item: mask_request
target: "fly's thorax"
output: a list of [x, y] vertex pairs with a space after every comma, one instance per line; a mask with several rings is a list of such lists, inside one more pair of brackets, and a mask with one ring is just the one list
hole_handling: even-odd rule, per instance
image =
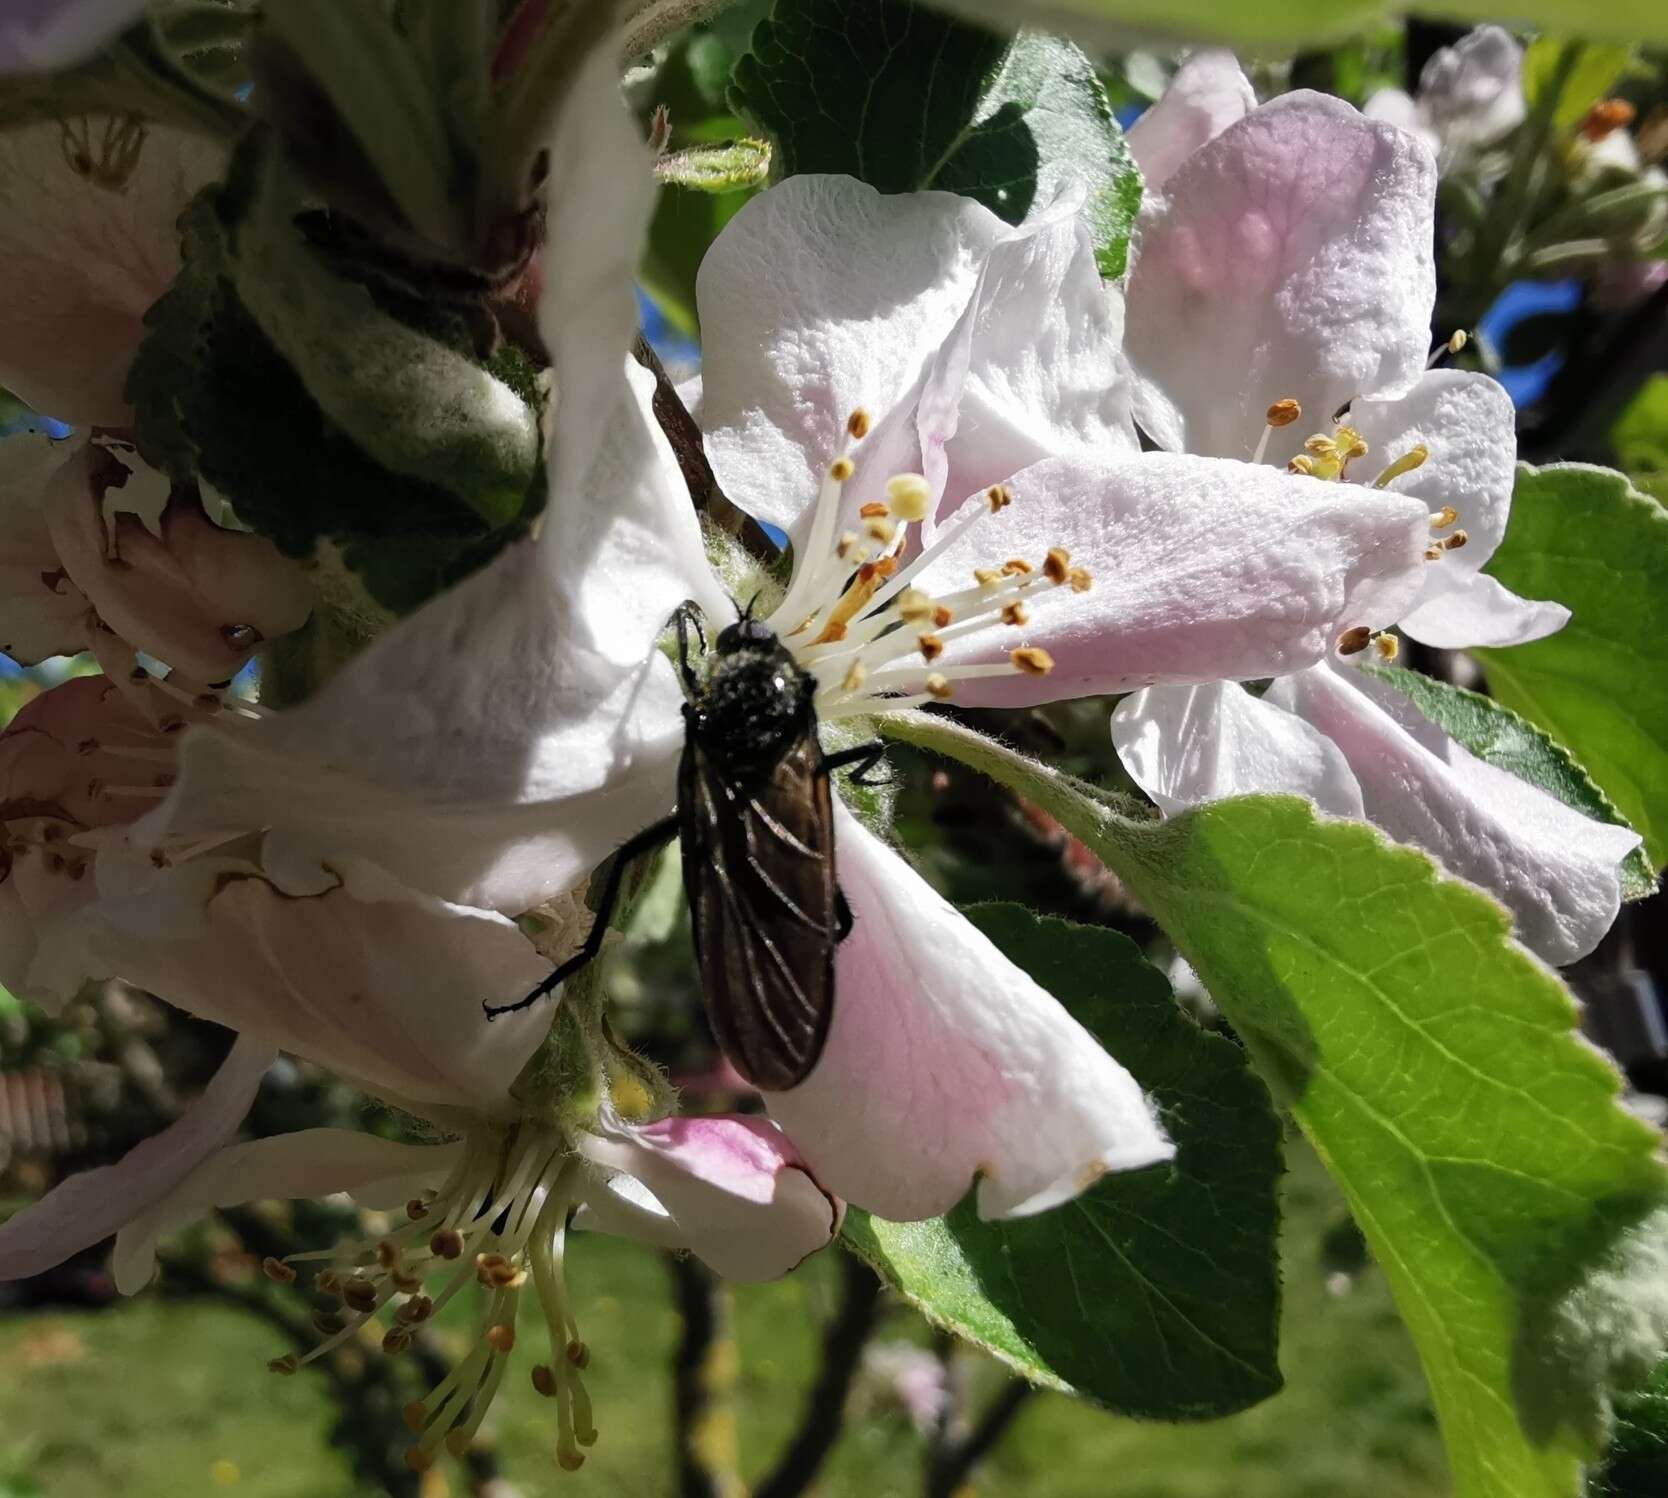
[[762, 625], [755, 624], [748, 637], [721, 639], [709, 655], [690, 719], [692, 733], [703, 751], [733, 769], [764, 768], [776, 763], [811, 730], [814, 721], [812, 705], [815, 683], [788, 652]]

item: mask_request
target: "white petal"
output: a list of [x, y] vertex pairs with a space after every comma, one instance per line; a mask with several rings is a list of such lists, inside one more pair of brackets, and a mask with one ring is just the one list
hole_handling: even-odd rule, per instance
[[5, 14], [0, 17], [0, 75], [64, 68], [84, 59], [143, 15], [150, 0], [8, 0]]
[[1426, 596], [1435, 596], [1455, 574], [1478, 571], [1492, 556], [1505, 533], [1516, 474], [1515, 409], [1498, 381], [1479, 373], [1444, 369], [1425, 372], [1407, 395], [1393, 400], [1362, 399], [1354, 403], [1346, 420], [1368, 443], [1368, 455], [1351, 463], [1350, 475], [1365, 482], [1419, 445], [1430, 454], [1421, 466], [1390, 481], [1392, 491], [1424, 499], [1433, 515], [1450, 505], [1458, 512], [1457, 527], [1466, 531], [1467, 545], [1444, 556], [1440, 565], [1430, 568]]
[[[922, 470], [935, 494], [954, 500], [1009, 478], [1018, 470], [1048, 457], [1099, 463], [1139, 451], [1119, 362], [1123, 307], [1121, 297], [1103, 287], [1089, 230], [1081, 218], [1082, 191], [1066, 190], [1050, 208], [1034, 214], [990, 249], [966, 309], [928, 369], [916, 414]], [[853, 480], [853, 498], [870, 497], [860, 477]], [[934, 529], [930, 516], [922, 537], [930, 542]]]
[[839, 1228], [843, 1206], [818, 1184], [779, 1127], [761, 1118], [736, 1116], [685, 1116], [637, 1128], [603, 1122], [600, 1133], [581, 1136], [580, 1149], [588, 1160], [612, 1174], [590, 1193], [591, 1225], [666, 1246], [687, 1247], [723, 1277], [745, 1283], [778, 1278], [830, 1241]]
[[1162, 97], [1139, 117], [1127, 132], [1127, 140], [1149, 194], [1158, 192], [1188, 157], [1256, 107], [1255, 93], [1231, 51], [1207, 48], [1194, 52], [1177, 71]]
[[667, 444], [647, 409], [653, 381], [639, 370], [585, 488], [567, 495], [553, 492], [540, 543], [516, 545], [482, 571], [419, 610], [355, 659], [305, 706], [243, 731], [204, 729], [186, 735], [176, 793], [135, 834], [141, 838], [198, 837], [263, 825], [320, 859], [345, 846], [380, 864], [411, 885], [469, 904], [518, 911], [572, 886], [633, 830], [671, 809], [682, 731], [680, 691], [668, 662], [649, 648], [674, 607], [690, 595], [718, 614], [731, 608], [705, 564], [693, 511]]
[[[849, 178], [800, 174], [753, 198], [724, 228], [702, 261], [696, 289], [703, 328], [703, 418], [707, 452], [726, 495], [754, 516], [790, 531], [815, 496], [850, 412], [861, 405], [878, 424], [854, 455], [862, 466], [848, 491], [868, 494], [894, 472], [919, 469], [913, 422], [914, 397], [927, 367], [966, 309], [991, 246], [1012, 234], [992, 213], [966, 197], [936, 192], [884, 195]], [[896, 410], [905, 420], [886, 423]]]
[[1162, 209], [1144, 224], [1129, 288], [1125, 349], [1139, 382], [1136, 418], [1161, 447], [1220, 456], [1250, 457], [1264, 429], [1266, 408], [1279, 399], [1296, 398], [1305, 419], [1276, 433], [1267, 458], [1283, 465], [1310, 432], [1329, 429], [1328, 416], [1344, 401], [1366, 394], [1393, 396], [1410, 388], [1424, 368], [1435, 285], [1433, 260], [1434, 162], [1417, 140], [1392, 127], [1371, 121], [1337, 100], [1300, 90], [1252, 112], [1186, 160], [1169, 180]]
[[47, 528], [42, 500], [51, 479], [79, 447], [79, 440], [60, 441], [35, 433], [0, 440], [0, 651], [22, 665], [32, 665], [55, 655], [76, 653], [84, 647], [86, 600], [61, 572], [59, 558]]
[[35, 1204], [15, 1214], [0, 1229], [0, 1281], [33, 1276], [116, 1232], [166, 1199], [238, 1129], [276, 1052], [265, 1040], [241, 1035], [202, 1094], [169, 1127], [134, 1147], [118, 1162], [72, 1176]]
[[210, 855], [158, 872], [146, 860], [113, 846], [99, 855], [100, 902], [54, 927], [30, 976], [36, 984], [70, 992], [85, 978], [120, 977], [201, 1018], [264, 1034], [272, 1043], [353, 1078], [367, 1089], [431, 1107], [467, 1108], [484, 1115], [511, 1112], [508, 1089], [549, 1026], [549, 1003], [489, 1022], [482, 1005], [514, 1003], [551, 971], [515, 925], [494, 912], [457, 906], [410, 890], [361, 860], [337, 857], [333, 883], [323, 893], [304, 896], [279, 890], [250, 863]]
[[1345, 754], [1360, 786], [1367, 817], [1397, 839], [1425, 848], [1451, 871], [1490, 892], [1514, 914], [1521, 940], [1549, 963], [1565, 964], [1590, 952], [1614, 920], [1620, 901], [1618, 864], [1640, 841], [1632, 831], [1589, 819], [1522, 780], [1482, 762], [1420, 715], [1399, 692], [1345, 668], [1323, 665], [1276, 682], [1268, 694], [1328, 735]]
[[1516, 39], [1499, 26], [1485, 25], [1472, 30], [1452, 47], [1441, 48], [1427, 60], [1421, 74], [1419, 92], [1421, 106], [1449, 150], [1459, 150], [1489, 144], [1515, 128], [1525, 117], [1525, 100], [1522, 83], [1523, 49]]
[[972, 584], [972, 570], [1018, 556], [1039, 565], [1048, 547], [1061, 546], [1093, 576], [1087, 594], [1063, 587], [1035, 597], [1030, 624], [1018, 629], [991, 629], [951, 641], [940, 668], [968, 661], [999, 661], [1021, 644], [1045, 647], [1056, 663], [1050, 675], [998, 677], [956, 683], [956, 699], [972, 705], [1022, 705], [1076, 696], [1125, 691], [1162, 682], [1199, 682], [1280, 674], [1320, 660], [1344, 628], [1391, 624], [1423, 586], [1426, 510], [1418, 500], [1285, 474], [1268, 466], [1152, 452], [1098, 469], [1049, 460], [1012, 478], [1013, 503], [969, 532], [926, 571], [919, 586], [937, 594]]
[[1256, 793], [1288, 793], [1306, 796], [1333, 816], [1364, 818], [1361, 792], [1341, 751], [1324, 735], [1292, 713], [1255, 697], [1235, 683], [1217, 683], [1192, 687], [1160, 686], [1132, 695], [1119, 704], [1110, 721], [1113, 743], [1127, 772], [1167, 815], [1213, 800]]
[[[1569, 608], [1555, 602], [1525, 600], [1510, 592], [1493, 577], [1475, 572], [1461, 575], [1446, 588], [1431, 591], [1399, 619], [1399, 628], [1412, 638], [1432, 647], [1454, 649], [1497, 647], [1527, 643], [1558, 632], [1571, 619]], [[1447, 556], [1432, 571], [1447, 565]]]
[[[67, 158], [62, 125], [51, 122], [0, 132], [0, 262], [6, 266], [10, 291], [0, 304], [0, 382], [36, 411], [76, 424], [125, 425], [131, 418], [122, 385], [144, 333], [142, 316], [175, 279], [181, 264], [176, 220], [196, 191], [219, 176], [225, 161], [224, 148], [178, 130], [150, 126], [133, 173], [118, 190], [75, 172]], [[86, 120], [96, 148], [105, 121]], [[0, 32], [0, 56], [8, 38]]]
[[167, 1196], [118, 1233], [112, 1267], [119, 1290], [128, 1295], [143, 1287], [153, 1271], [156, 1241], [214, 1208], [265, 1200], [307, 1200], [345, 1191], [371, 1209], [388, 1209], [444, 1178], [463, 1147], [403, 1144], [355, 1131], [319, 1128], [289, 1133], [228, 1147], [207, 1158]]
[[850, 1201], [893, 1220], [916, 1220], [946, 1212], [977, 1179], [979, 1212], [984, 1218], [1020, 1217], [1072, 1199], [1106, 1171], [1136, 1169], [1169, 1158], [1174, 1152], [1134, 1079], [1052, 997], [1005, 957], [901, 859], [836, 803], [840, 875], [856, 924], [837, 952], [838, 1000], [825, 1052], [808, 1079], [791, 1091], [766, 1094], [766, 1105], [824, 1184]]

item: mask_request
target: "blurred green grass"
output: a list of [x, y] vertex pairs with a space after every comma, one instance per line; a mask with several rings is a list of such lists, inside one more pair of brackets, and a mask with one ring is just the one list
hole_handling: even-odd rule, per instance
[[[1448, 1490], [1422, 1379], [1381, 1277], [1369, 1268], [1345, 1295], [1329, 1291], [1321, 1244], [1343, 1219], [1340, 1201], [1311, 1154], [1295, 1143], [1286, 1187], [1284, 1367], [1289, 1387], [1275, 1399], [1232, 1418], [1202, 1425], [1162, 1426], [1121, 1420], [1055, 1393], [1033, 1398], [969, 1491], [1027, 1498], [1435, 1498]], [[216, 1301], [163, 1299], [153, 1293], [101, 1313], [13, 1313], [0, 1321], [0, 1493], [29, 1493], [28, 1478], [49, 1498], [183, 1498], [224, 1493], [243, 1498], [365, 1498], [325, 1436], [334, 1412], [322, 1377], [272, 1378], [263, 1364], [283, 1349], [263, 1322]], [[520, 1376], [509, 1379], [489, 1426], [507, 1476], [522, 1496], [671, 1498], [669, 1355], [679, 1334], [665, 1261], [630, 1244], [583, 1238], [570, 1253], [570, 1276], [593, 1361], [588, 1377], [601, 1438], [578, 1475], [554, 1467], [551, 1409]], [[761, 1477], [795, 1427], [838, 1282], [827, 1254], [782, 1283], [737, 1291], [734, 1322], [741, 1356], [736, 1408], [743, 1478]], [[859, 1397], [865, 1413], [851, 1420], [816, 1490], [824, 1498], [912, 1498], [921, 1491], [922, 1437], [881, 1399]], [[922, 1338], [919, 1321], [899, 1308], [879, 1336]], [[426, 1498], [465, 1491], [456, 1470], [443, 1467]], [[461, 1346], [470, 1326], [466, 1304], [440, 1328]], [[539, 1356], [531, 1320], [522, 1334], [528, 1366]], [[993, 1390], [1004, 1375], [986, 1365], [975, 1382]]]

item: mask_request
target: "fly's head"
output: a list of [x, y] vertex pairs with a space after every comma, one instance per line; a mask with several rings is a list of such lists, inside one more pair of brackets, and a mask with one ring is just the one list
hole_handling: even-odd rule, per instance
[[705, 751], [737, 768], [764, 768], [775, 763], [809, 733], [814, 732], [815, 718], [812, 702], [815, 684], [769, 627], [760, 620], [745, 618], [723, 629], [705, 660], [691, 712], [692, 729]]

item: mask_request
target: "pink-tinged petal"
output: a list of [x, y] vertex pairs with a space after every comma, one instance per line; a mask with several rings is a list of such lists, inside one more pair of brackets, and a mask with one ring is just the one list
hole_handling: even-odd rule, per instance
[[7, 0], [4, 16], [0, 14], [0, 75], [64, 68], [83, 60], [140, 18], [148, 8], [149, 0]]
[[1131, 695], [1112, 714], [1111, 735], [1123, 767], [1164, 812], [1172, 815], [1206, 802], [1246, 794], [1288, 793], [1306, 796], [1333, 816], [1364, 818], [1361, 792], [1343, 754], [1328, 738], [1296, 715], [1258, 698], [1233, 682], [1190, 687], [1162, 686]]
[[[0, 382], [35, 410], [75, 424], [125, 425], [131, 417], [122, 386], [144, 333], [143, 314], [172, 283], [181, 264], [176, 220], [196, 191], [219, 176], [225, 163], [224, 148], [165, 127], [149, 127], [131, 175], [117, 187], [102, 184], [96, 172], [78, 174], [65, 147], [64, 127], [54, 121], [0, 133], [0, 262], [6, 265], [10, 289], [0, 306]], [[96, 148], [104, 121], [86, 121]]]
[[167, 1128], [136, 1146], [117, 1162], [70, 1177], [38, 1202], [13, 1216], [0, 1229], [0, 1279], [9, 1280], [34, 1276], [111, 1235], [173, 1193], [210, 1154], [219, 1149], [243, 1121], [264, 1074], [277, 1055], [268, 1041], [241, 1034], [218, 1071], [200, 1096]]
[[227, 682], [245, 665], [258, 644], [301, 627], [312, 609], [312, 592], [304, 571], [263, 537], [214, 525], [194, 496], [168, 499], [153, 534], [139, 514], [111, 512], [126, 488], [160, 479], [131, 450], [124, 459], [95, 442], [62, 464], [48, 485], [45, 501], [46, 522], [62, 566], [104, 623], [125, 641], [201, 682]]
[[977, 1182], [977, 1209], [985, 1219], [1029, 1215], [1073, 1198], [1107, 1171], [1137, 1169], [1170, 1158], [1174, 1151], [1136, 1082], [1057, 1001], [1010, 961], [900, 858], [836, 803], [840, 877], [856, 921], [837, 958], [838, 999], [825, 1052], [807, 1080], [791, 1091], [766, 1094], [766, 1104], [823, 1184], [855, 1204], [894, 1220], [916, 1220], [944, 1213]]
[[0, 651], [21, 665], [33, 665], [56, 655], [77, 653], [85, 645], [87, 602], [63, 571], [47, 525], [41, 501], [52, 478], [75, 450], [75, 444], [29, 433], [0, 441]]
[[1310, 432], [1330, 430], [1329, 415], [1345, 401], [1365, 395], [1394, 396], [1409, 390], [1424, 369], [1435, 286], [1433, 255], [1435, 163], [1418, 140], [1330, 98], [1300, 90], [1252, 112], [1186, 160], [1167, 183], [1164, 203], [1144, 225], [1129, 286], [1125, 350], [1136, 376], [1136, 419], [1164, 449], [1249, 458], [1264, 431], [1266, 409], [1278, 399], [1296, 398], [1305, 419], [1276, 433], [1266, 457], [1283, 465]]
[[129, 1295], [141, 1289], [153, 1274], [157, 1240], [217, 1208], [264, 1200], [308, 1200], [344, 1191], [372, 1210], [388, 1210], [443, 1180], [461, 1153], [463, 1145], [418, 1145], [399, 1143], [356, 1131], [315, 1128], [230, 1146], [208, 1157], [167, 1195], [119, 1231], [111, 1264], [119, 1291]]
[[1619, 863], [1640, 841], [1631, 830], [1590, 820], [1526, 782], [1480, 761], [1425, 718], [1396, 690], [1346, 668], [1323, 665], [1276, 682], [1266, 698], [1289, 708], [1329, 737], [1343, 751], [1359, 784], [1367, 817], [1397, 839], [1424, 848], [1454, 873], [1493, 894], [1515, 917], [1520, 939], [1546, 961], [1564, 965], [1590, 952], [1614, 920], [1620, 902]]
[[1039, 567], [1049, 547], [1063, 547], [1093, 578], [1089, 591], [1032, 589], [1028, 624], [953, 638], [935, 668], [1003, 661], [1016, 646], [1041, 646], [1056, 662], [1048, 676], [1002, 676], [955, 683], [956, 700], [973, 705], [1021, 705], [1135, 689], [1163, 682], [1199, 682], [1280, 674], [1319, 661], [1346, 627], [1389, 625], [1422, 586], [1428, 515], [1420, 500], [1285, 474], [1268, 466], [1152, 452], [1105, 468], [1050, 461], [1038, 464], [1011, 479], [1012, 505], [975, 526], [929, 567], [918, 585], [936, 596], [971, 585], [973, 570], [1017, 556]]
[[[1089, 230], [1081, 217], [1081, 188], [1065, 191], [1051, 207], [1033, 215], [990, 248], [967, 308], [928, 368], [915, 415], [921, 468], [934, 494], [952, 502], [1002, 481], [1033, 463], [1049, 457], [1102, 463], [1139, 450], [1118, 358], [1123, 313], [1122, 300], [1103, 286]], [[874, 497], [857, 477], [851, 486], [854, 499]], [[922, 537], [931, 542], [935, 517], [929, 516]]]
[[549, 1003], [489, 1022], [482, 1005], [514, 1003], [552, 970], [514, 923], [494, 912], [455, 905], [413, 891], [360, 860], [337, 858], [335, 880], [319, 893], [304, 895], [278, 888], [248, 861], [207, 855], [167, 870], [151, 870], [149, 860], [112, 847], [99, 858], [100, 902], [57, 925], [31, 971], [32, 986], [70, 994], [87, 978], [120, 977], [199, 1017], [264, 1034], [272, 1043], [355, 1080], [367, 1090], [419, 1105], [470, 1109], [478, 1115], [510, 1112], [509, 1087], [549, 1027]]
[[[783, 1132], [765, 1119], [739, 1116], [673, 1117], [638, 1128], [603, 1121], [599, 1133], [581, 1137], [580, 1150], [590, 1162], [610, 1174], [588, 1197], [595, 1226], [689, 1249], [725, 1278], [746, 1283], [778, 1278], [830, 1241], [840, 1226], [843, 1205], [819, 1184]], [[636, 1182], [651, 1195], [647, 1199], [629, 1183]]]
[[702, 557], [696, 520], [670, 450], [648, 410], [653, 379], [634, 368], [632, 401], [616, 410], [614, 426], [582, 489], [552, 496], [540, 543], [521, 543], [401, 623], [354, 660], [305, 705], [260, 724], [193, 730], [184, 740], [177, 793], [136, 833], [142, 840], [191, 839], [267, 825], [294, 850], [327, 861], [335, 848], [350, 847], [414, 886], [471, 905], [522, 911], [570, 887], [643, 823], [672, 809], [682, 733], [682, 695], [670, 666], [651, 646], [678, 602], [692, 596], [719, 615], [731, 608]]
[[1140, 116], [1127, 132], [1128, 146], [1140, 169], [1147, 194], [1157, 193], [1188, 157], [1256, 107], [1255, 94], [1232, 52], [1222, 49], [1203, 49], [1192, 54], [1176, 72], [1163, 96]]
[[852, 409], [861, 406], [878, 422], [854, 456], [860, 467], [847, 492], [870, 499], [892, 473], [919, 468], [912, 410], [924, 373], [968, 306], [990, 248], [1012, 232], [993, 214], [968, 198], [937, 192], [885, 195], [848, 177], [793, 176], [752, 200], [724, 228], [702, 261], [696, 289], [704, 332], [702, 409], [707, 453], [728, 496], [754, 516], [791, 531], [816, 495]]
[[1488, 574], [1462, 573], [1446, 588], [1432, 592], [1399, 618], [1398, 628], [1409, 637], [1436, 648], [1461, 649], [1517, 645], [1544, 638], [1561, 630], [1571, 617], [1570, 609], [1556, 602], [1521, 599]]

